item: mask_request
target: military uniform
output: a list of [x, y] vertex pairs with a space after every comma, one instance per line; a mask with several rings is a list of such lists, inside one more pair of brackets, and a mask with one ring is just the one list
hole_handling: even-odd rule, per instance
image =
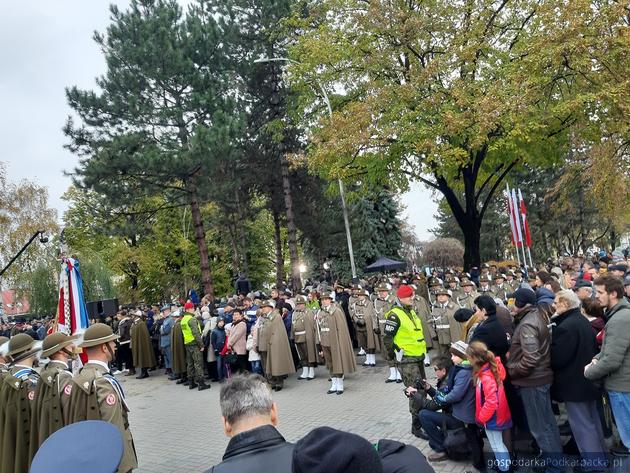
[[[8, 371], [9, 369], [8, 365], [4, 362], [4, 358], [0, 355], [0, 388], [2, 385], [2, 380], [4, 376]], [[0, 336], [0, 348], [6, 343], [8, 343], [9, 339], [8, 337]], [[1, 349], [0, 352], [1, 354]]]
[[140, 316], [136, 316], [131, 327], [131, 347], [133, 360], [133, 364], [136, 370], [141, 368], [141, 374], [137, 377], [140, 379], [148, 377], [148, 369], [156, 366], [156, 361], [148, 330], [146, 323]]
[[[468, 279], [462, 279], [462, 291], [458, 297], [454, 299], [459, 308], [464, 308], [472, 310], [475, 310], [474, 300], [480, 295], [476, 292], [474, 283]], [[471, 287], [474, 289], [472, 291], [467, 293], [464, 289], [466, 287]]]
[[481, 275], [479, 279], [480, 285], [479, 289], [478, 290], [479, 295], [481, 295], [485, 294], [490, 296], [494, 298], [494, 294], [490, 285], [490, 278], [486, 275]]
[[201, 391], [210, 387], [204, 383], [204, 375], [202, 355], [203, 342], [199, 322], [191, 313], [185, 313], [180, 323], [186, 355], [186, 370], [188, 377], [189, 389], [193, 389], [197, 387]]
[[331, 377], [331, 387], [328, 391], [328, 394], [343, 394], [344, 390], [343, 379], [344, 375], [352, 373], [356, 371], [356, 363], [350, 337], [343, 312], [339, 306], [332, 302], [332, 294], [326, 293], [322, 295], [322, 299], [330, 299], [330, 304], [321, 308], [317, 315], [318, 333], [318, 343], [323, 354], [327, 368]]
[[33, 403], [36, 389], [40, 376], [33, 370], [31, 358], [37, 358], [37, 353], [34, 340], [28, 335], [23, 333], [13, 336], [9, 342], [8, 356], [12, 358], [13, 364], [3, 377], [0, 388], [0, 473], [24, 473], [28, 471], [30, 462], [30, 428]]
[[[314, 368], [318, 365], [317, 342], [317, 335], [315, 321], [315, 314], [306, 305], [304, 309], [296, 308], [293, 312], [292, 316], [291, 337], [295, 344], [296, 349], [302, 365], [303, 373], [298, 379], [314, 379]], [[298, 306], [307, 303], [306, 298], [302, 296], [298, 296], [295, 301]]]
[[450, 276], [445, 278], [446, 288], [451, 291], [452, 299], [452, 300], [456, 300], [457, 298], [461, 293], [461, 289], [459, 285], [459, 281], [453, 276]]
[[[413, 300], [413, 309], [422, 322], [423, 332], [427, 349], [433, 348], [434, 344], [433, 341], [437, 336], [431, 315], [431, 309], [426, 299], [420, 295], [416, 293]], [[427, 354], [425, 358], [425, 366], [429, 362]]]
[[366, 290], [363, 296], [358, 298], [353, 307], [353, 320], [359, 344], [366, 352], [366, 360], [363, 366], [375, 366], [375, 353], [381, 349], [380, 344], [380, 336], [374, 332], [375, 324], [379, 323], [376, 319], [373, 303], [368, 298], [369, 294]]
[[507, 295], [513, 291], [509, 287], [504, 281], [503, 275], [498, 274], [495, 278], [495, 282], [500, 279], [503, 280], [495, 284], [491, 289], [492, 292], [495, 298], [497, 298], [505, 302], [507, 301]]
[[[432, 317], [435, 323], [438, 341], [438, 350], [441, 355], [448, 353], [451, 343], [461, 339], [463, 327], [460, 323], [455, 320], [454, 315], [458, 308], [451, 300], [445, 303], [436, 302], [432, 311]], [[449, 294], [444, 288], [438, 290], [438, 294]]]
[[[258, 351], [260, 355], [264, 372], [270, 385], [277, 391], [283, 388], [284, 380], [288, 375], [295, 372], [295, 368], [286, 330], [281, 314], [276, 310], [261, 316], [261, 324], [258, 328]], [[273, 301], [266, 301], [260, 307], [274, 307]]]
[[433, 276], [428, 279], [428, 301], [431, 307], [436, 303], [436, 296], [435, 292], [442, 286], [442, 282], [438, 277]]
[[177, 384], [187, 383], [187, 374], [186, 355], [181, 326], [181, 318], [178, 317], [173, 326], [171, 332], [172, 362], [172, 369], [174, 374], [179, 378]]
[[515, 274], [513, 270], [509, 270], [506, 274], [506, 278], [505, 285], [506, 285], [508, 290], [508, 294], [515, 292], [518, 289], [519, 283], [515, 278]]

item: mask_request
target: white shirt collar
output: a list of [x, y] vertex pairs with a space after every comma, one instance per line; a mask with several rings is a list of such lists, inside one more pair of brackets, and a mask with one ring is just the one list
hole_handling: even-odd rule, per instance
[[111, 371], [110, 370], [109, 365], [106, 363], [99, 360], [87, 360], [89, 361], [85, 364], [95, 364], [101, 366], [106, 369], [107, 372]]
[[31, 369], [31, 370], [33, 369], [32, 366], [23, 365], [19, 364], [14, 364], [13, 367], [18, 368]]

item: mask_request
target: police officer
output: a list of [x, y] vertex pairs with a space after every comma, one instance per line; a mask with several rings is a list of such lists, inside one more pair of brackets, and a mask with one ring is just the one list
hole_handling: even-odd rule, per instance
[[[401, 285], [397, 292], [398, 304], [387, 313], [387, 321], [385, 325], [383, 341], [389, 353], [398, 361], [403, 382], [406, 387], [414, 387], [421, 384], [426, 377], [424, 367], [424, 361], [426, 353], [426, 343], [421, 320], [412, 308], [414, 292], [412, 287], [407, 285]], [[414, 427], [413, 405], [410, 399], [409, 407], [412, 414], [412, 430]]]
[[385, 381], [385, 383], [390, 383], [395, 382], [398, 380], [402, 381], [401, 375], [396, 366], [396, 362], [395, 358], [391, 357], [383, 342], [384, 328], [386, 321], [386, 315], [395, 304], [395, 298], [390, 295], [390, 286], [386, 283], [382, 282], [375, 288], [378, 296], [374, 303], [375, 314], [378, 324], [375, 328], [380, 337], [380, 343], [382, 355], [387, 362], [389, 367], [389, 376]]
[[124, 453], [118, 468], [118, 473], [127, 473], [137, 467], [137, 458], [133, 439], [129, 426], [128, 414], [129, 410], [122, 387], [115, 377], [111, 375], [109, 365], [114, 359], [115, 341], [118, 337], [107, 324], [97, 323], [86, 329], [81, 346], [89, 359], [82, 369], [63, 390], [63, 397], [68, 396], [69, 423], [81, 422], [87, 420], [103, 420], [114, 424], [119, 430], [123, 438], [124, 448]]
[[455, 299], [459, 308], [464, 308], [476, 311], [474, 301], [479, 294], [476, 291], [476, 287], [474, 283], [470, 279], [466, 278], [462, 278], [461, 285], [462, 293]]
[[193, 314], [194, 306], [193, 302], [186, 302], [184, 309], [185, 313], [181, 320], [181, 328], [186, 355], [186, 362], [189, 385], [189, 389], [197, 388], [200, 392], [211, 387], [204, 383], [204, 376], [202, 354], [205, 348], [202, 340], [199, 322]]
[[49, 436], [66, 425], [68, 418], [67, 396], [61, 396], [64, 390], [72, 381], [72, 375], [69, 370], [69, 364], [76, 356], [74, 352], [74, 344], [76, 337], [69, 336], [61, 332], [56, 332], [47, 336], [43, 343], [41, 356], [50, 360], [40, 374], [40, 379], [35, 392], [32, 413], [30, 439], [30, 457], [33, 458], [38, 449]]
[[0, 392], [0, 472], [27, 472], [30, 460], [29, 453], [31, 415], [36, 386], [39, 380], [39, 376], [33, 369], [33, 365], [38, 356], [40, 349], [32, 337], [25, 333], [18, 333], [9, 340], [7, 356], [11, 364], [9, 371], [4, 375]]
[[450, 301], [451, 296], [448, 290], [442, 287], [436, 291], [436, 296], [437, 300], [432, 312], [432, 316], [435, 322], [438, 339], [438, 350], [441, 355], [448, 353], [451, 343], [461, 339], [462, 331], [462, 325], [454, 319], [454, 315], [457, 309], [456, 305]]
[[302, 373], [298, 379], [303, 380], [305, 379], [310, 380], [314, 379], [314, 371], [318, 364], [317, 353], [317, 337], [315, 321], [315, 314], [306, 306], [307, 302], [307, 298], [302, 295], [296, 296], [296, 307], [292, 314], [291, 338], [294, 342], [302, 367]]

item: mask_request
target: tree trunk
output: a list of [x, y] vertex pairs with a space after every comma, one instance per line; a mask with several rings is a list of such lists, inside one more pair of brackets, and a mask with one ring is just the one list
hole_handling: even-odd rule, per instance
[[228, 225], [228, 229], [230, 236], [230, 241], [232, 248], [232, 269], [234, 274], [238, 274], [240, 269], [240, 255], [237, 240], [237, 232], [236, 228], [237, 224], [235, 223], [231, 223]]
[[200, 257], [200, 264], [202, 284], [204, 291], [204, 295], [209, 295], [210, 299], [214, 299], [214, 290], [212, 274], [209, 258], [208, 248], [205, 238], [205, 234], [198, 197], [197, 190], [195, 184], [189, 180], [187, 183], [189, 194], [191, 213], [195, 235]]
[[274, 223], [274, 237], [275, 249], [276, 271], [276, 287], [281, 288], [284, 283], [284, 259], [282, 245], [281, 231], [281, 227], [280, 218], [278, 212], [274, 210], [272, 214]]
[[297, 242], [297, 230], [294, 217], [290, 182], [288, 164], [283, 153], [280, 160], [284, 199], [286, 220], [291, 273], [291, 288], [294, 293], [302, 289]]
[[241, 249], [239, 262], [240, 269], [247, 277], [249, 272], [248, 267], [247, 247], [247, 243], [244, 225], [245, 218], [244, 217], [240, 193], [236, 187], [235, 190], [235, 200], [237, 215], [238, 218], [235, 224], [235, 229], [236, 235], [240, 240]]
[[480, 268], [481, 261], [480, 254], [480, 245], [481, 223], [478, 219], [477, 221], [471, 221], [464, 232], [464, 271], [469, 271], [470, 268], [475, 267]]

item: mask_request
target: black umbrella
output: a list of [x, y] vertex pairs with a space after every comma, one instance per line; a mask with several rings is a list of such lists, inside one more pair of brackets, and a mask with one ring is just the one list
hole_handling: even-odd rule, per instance
[[382, 272], [398, 270], [402, 269], [406, 269], [407, 263], [393, 260], [386, 257], [382, 257], [364, 269], [364, 272]]

